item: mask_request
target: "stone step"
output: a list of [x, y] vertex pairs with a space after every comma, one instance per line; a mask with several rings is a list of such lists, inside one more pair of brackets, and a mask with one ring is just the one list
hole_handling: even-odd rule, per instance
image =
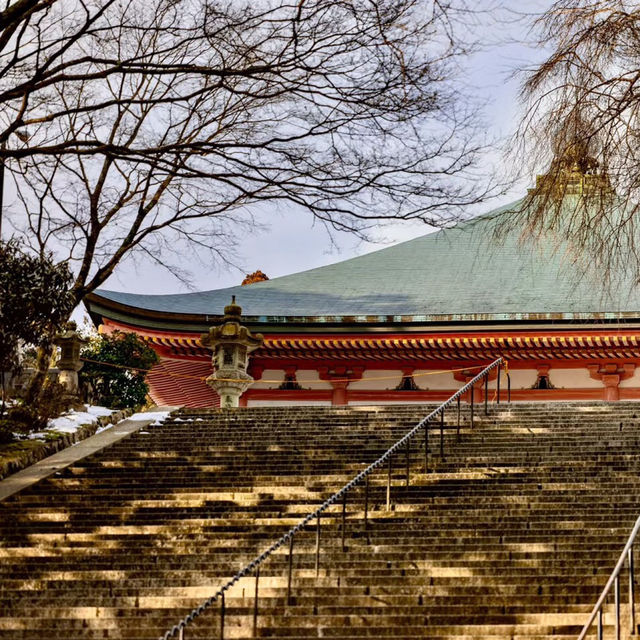
[[[477, 405], [474, 429], [469, 428], [470, 409], [463, 402], [458, 443], [455, 406], [447, 412], [444, 433], [446, 460], [439, 459], [439, 423], [430, 426], [430, 473], [424, 473], [423, 433], [412, 442], [411, 487], [404, 487], [405, 451], [394, 457], [391, 511], [386, 510], [386, 467], [372, 476], [369, 495], [369, 529], [364, 532], [362, 487], [347, 500], [347, 553], [340, 546], [341, 504], [336, 504], [323, 518], [320, 566], [316, 579], [314, 523], [296, 537], [292, 576], [293, 600], [286, 606], [287, 570], [286, 546], [262, 567], [258, 637], [297, 638], [322, 637], [350, 640], [376, 635], [391, 638], [539, 639], [575, 637], [617, 558], [640, 508], [640, 403], [517, 404], [490, 408], [487, 418]], [[379, 455], [432, 409], [434, 405], [373, 408], [282, 408], [178, 412], [173, 419], [128, 438], [0, 504], [0, 638], [155, 638], [213, 592], [238, 570]], [[244, 578], [229, 591], [226, 637], [251, 638], [254, 579]], [[189, 629], [188, 639], [218, 637], [218, 618], [211, 612]]]

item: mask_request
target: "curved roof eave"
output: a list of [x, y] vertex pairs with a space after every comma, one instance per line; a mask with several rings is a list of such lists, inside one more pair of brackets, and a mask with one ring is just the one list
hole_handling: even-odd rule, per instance
[[623, 277], [617, 288], [604, 284], [597, 274], [587, 274], [565, 257], [560, 243], [552, 240], [542, 247], [525, 246], [517, 232], [507, 233], [497, 242], [494, 231], [496, 221], [516, 211], [522, 201], [518, 201], [448, 230], [443, 230], [341, 262], [253, 284], [202, 292], [166, 295], [142, 295], [100, 290], [87, 297], [87, 305], [92, 314], [135, 324], [183, 326], [205, 326], [217, 321], [234, 294], [242, 309], [246, 323], [263, 325], [375, 325], [583, 321], [613, 321], [640, 318], [640, 292]]

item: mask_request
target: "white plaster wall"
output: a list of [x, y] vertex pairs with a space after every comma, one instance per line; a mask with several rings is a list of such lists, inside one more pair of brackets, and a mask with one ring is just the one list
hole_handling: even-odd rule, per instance
[[603, 385], [601, 381], [592, 379], [587, 369], [555, 369], [551, 368], [549, 372], [549, 378], [552, 385], [558, 388], [597, 388], [602, 389]]
[[[417, 386], [424, 390], [438, 390], [442, 389], [451, 390], [457, 390], [463, 383], [456, 381], [453, 373], [445, 373], [426, 370], [415, 370], [413, 375]], [[419, 375], [421, 374], [429, 374], [427, 375]]]
[[402, 376], [402, 370], [364, 370], [363, 377], [360, 381], [350, 383], [348, 387], [348, 391], [357, 390], [392, 390], [400, 383]]
[[640, 387], [640, 367], [637, 367], [635, 371], [633, 376], [626, 380], [621, 381], [619, 385], [620, 388], [627, 387]]
[[331, 401], [298, 401], [276, 400], [252, 400], [250, 399], [247, 404], [248, 407], [258, 407], [301, 406], [331, 406]]
[[[527, 389], [533, 387], [537, 379], [537, 370], [520, 370], [510, 369], [509, 373], [511, 380], [511, 389]], [[507, 379], [503, 368], [501, 378], [501, 390], [507, 390]], [[494, 379], [490, 384], [490, 388], [495, 388], [496, 381]]]
[[[284, 381], [284, 370], [271, 370], [265, 369], [260, 380], [252, 384], [251, 389], [277, 389], [280, 384]], [[264, 382], [267, 380], [278, 380], [278, 382]]]
[[296, 378], [298, 382], [302, 387], [311, 389], [312, 390], [322, 390], [333, 389], [329, 381], [320, 380], [318, 372], [315, 370], [299, 370], [296, 371]]

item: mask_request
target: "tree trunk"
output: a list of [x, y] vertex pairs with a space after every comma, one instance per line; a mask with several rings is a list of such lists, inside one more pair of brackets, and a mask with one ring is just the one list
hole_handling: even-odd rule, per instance
[[36, 372], [30, 381], [25, 396], [25, 404], [32, 406], [36, 406], [44, 385], [52, 356], [54, 347], [53, 342], [49, 342], [42, 346], [38, 347], [37, 354]]
[[6, 408], [6, 375], [4, 369], [0, 371], [1, 389], [1, 396], [0, 413], [0, 417], [4, 416]]

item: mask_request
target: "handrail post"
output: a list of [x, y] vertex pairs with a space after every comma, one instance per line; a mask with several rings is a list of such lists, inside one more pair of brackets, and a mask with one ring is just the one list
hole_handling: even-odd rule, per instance
[[225, 613], [226, 609], [225, 597], [225, 593], [226, 592], [222, 591], [221, 596], [220, 619], [220, 640], [224, 640]]
[[470, 404], [470, 428], [473, 429], [474, 425], [474, 394], [475, 396], [474, 389], [474, 385], [471, 385], [470, 390], [471, 397]]
[[507, 371], [506, 375], [507, 377], [507, 399], [508, 403], [511, 403], [511, 382], [510, 375]]
[[342, 547], [342, 551], [345, 552], [346, 550], [345, 542], [346, 530], [346, 497], [347, 493], [346, 490], [343, 494], [342, 507], [342, 541], [341, 539]]
[[320, 521], [321, 515], [319, 512], [316, 517], [316, 538], [315, 561], [315, 574], [317, 579], [319, 576], [319, 570], [320, 548], [320, 544], [321, 526]]
[[460, 433], [461, 411], [461, 402], [460, 395], [458, 395], [457, 400], [457, 425], [456, 438], [458, 442], [460, 439]]
[[597, 635], [598, 640], [603, 640], [603, 612], [601, 607], [598, 611]]
[[406, 480], [405, 482], [407, 488], [410, 484], [410, 446], [411, 446], [409, 437], [406, 444]]
[[615, 576], [614, 587], [615, 613], [615, 639], [620, 640], [620, 579], [619, 574]]
[[184, 627], [180, 627], [178, 633], [178, 640], [184, 640], [185, 638], [184, 631]]
[[484, 377], [484, 410], [485, 416], [488, 416], [488, 390], [489, 376], [488, 372], [487, 372]]
[[633, 549], [632, 545], [628, 551], [629, 582], [629, 615], [630, 631], [631, 635], [636, 635], [636, 626], [635, 603], [635, 586], [634, 582], [635, 578]]
[[424, 457], [425, 475], [429, 472], [428, 460], [429, 448], [429, 429], [430, 423], [427, 421], [425, 425], [424, 451]]
[[440, 427], [440, 456], [441, 460], [444, 460], [444, 424], [445, 412], [444, 407], [441, 412]]
[[253, 638], [257, 638], [257, 628], [258, 610], [259, 588], [259, 582], [260, 568], [258, 564], [255, 573], [255, 581], [254, 600], [253, 623]]
[[365, 488], [364, 511], [364, 529], [366, 533], [368, 526], [368, 513], [369, 491], [369, 474], [365, 478]]
[[500, 386], [501, 368], [501, 364], [500, 362], [497, 366], [496, 390], [496, 404], [500, 404]]
[[287, 589], [287, 594], [286, 601], [287, 605], [291, 605], [291, 595], [292, 575], [293, 553], [294, 539], [294, 535], [292, 535], [289, 540], [289, 547], [288, 566]]
[[390, 511], [391, 505], [391, 487], [392, 465], [392, 455], [389, 455], [388, 460], [388, 466], [387, 485], [386, 508], [387, 511]]

